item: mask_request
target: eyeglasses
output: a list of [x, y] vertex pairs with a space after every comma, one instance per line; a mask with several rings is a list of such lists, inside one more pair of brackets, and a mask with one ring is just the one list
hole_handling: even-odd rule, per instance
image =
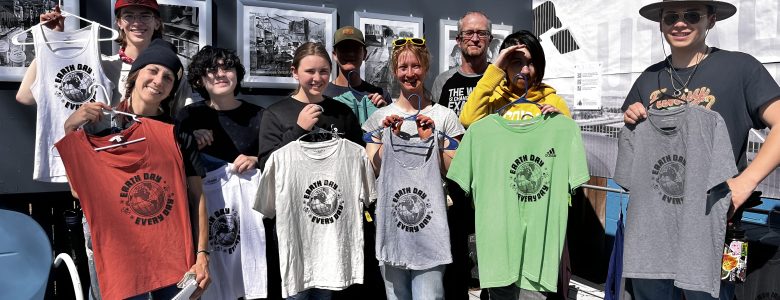
[[124, 21], [128, 23], [132, 23], [136, 21], [136, 20], [142, 23], [150, 23], [154, 18], [154, 16], [150, 14], [143, 14], [139, 15], [129, 14], [125, 14], [120, 16], [120, 18]]
[[[692, 25], [698, 23], [701, 19], [703, 15], [700, 11], [688, 11], [683, 13], [682, 14], [682, 19], [687, 23]], [[681, 15], [677, 13], [669, 13], [663, 15], [663, 21], [666, 25], [670, 26], [675, 24], [681, 19]]]
[[464, 31], [460, 32], [460, 36], [463, 38], [468, 39], [472, 39], [475, 34], [479, 37], [477, 38], [483, 39], [487, 38], [491, 36], [490, 32], [489, 32], [485, 30], [480, 30], [474, 31], [470, 30], [468, 31]]
[[425, 46], [425, 39], [421, 38], [401, 38], [397, 39], [392, 42], [394, 47], [400, 47], [406, 44], [409, 42], [414, 45], [421, 46]]

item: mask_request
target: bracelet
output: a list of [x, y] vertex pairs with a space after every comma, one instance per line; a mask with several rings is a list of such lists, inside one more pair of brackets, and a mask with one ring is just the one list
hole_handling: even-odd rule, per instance
[[196, 253], [196, 255], [200, 253], [205, 253], [207, 256], [210, 255], [210, 251], [206, 250], [198, 250]]

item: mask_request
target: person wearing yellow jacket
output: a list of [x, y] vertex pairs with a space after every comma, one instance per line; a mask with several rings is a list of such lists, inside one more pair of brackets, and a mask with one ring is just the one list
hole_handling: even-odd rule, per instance
[[530, 101], [539, 104], [522, 103], [507, 107], [503, 113], [504, 117], [511, 120], [518, 120], [531, 118], [540, 114], [559, 113], [572, 117], [564, 99], [557, 95], [555, 89], [546, 84], [542, 83], [546, 62], [543, 50], [538, 38], [528, 31], [522, 30], [508, 35], [500, 47], [499, 54], [495, 62], [489, 65], [482, 78], [469, 96], [459, 117], [462, 124], [467, 127], [471, 124], [484, 117], [495, 112], [506, 105], [520, 98], [528, 88], [526, 98]]

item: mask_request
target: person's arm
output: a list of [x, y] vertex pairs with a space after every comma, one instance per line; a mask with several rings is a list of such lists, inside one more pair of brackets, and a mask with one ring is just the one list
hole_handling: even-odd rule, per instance
[[193, 231], [197, 239], [196, 248], [196, 261], [189, 271], [195, 273], [198, 284], [198, 290], [193, 294], [193, 298], [197, 299], [210, 284], [209, 266], [209, 254], [200, 250], [209, 251], [208, 244], [208, 224], [206, 202], [205, 194], [203, 192], [202, 180], [200, 176], [189, 176], [187, 179], [188, 192], [190, 201], [190, 213], [193, 220]]
[[[463, 126], [467, 127], [493, 112], [493, 110], [499, 107], [491, 102], [491, 98], [495, 90], [505, 78], [505, 72], [494, 64], [490, 64], [486, 70], [483, 76], [478, 82], [474, 89], [470, 94], [465, 104], [463, 105], [459, 119]], [[508, 103], [509, 99], [504, 102]]]
[[[759, 150], [755, 158], [741, 174], [734, 178], [727, 180], [727, 183], [732, 193], [732, 203], [736, 211], [748, 198], [758, 185], [763, 180], [780, 165], [780, 130], [771, 130], [770, 131], [765, 141]], [[775, 125], [780, 124], [780, 98], [775, 98], [764, 105], [759, 109], [761, 119], [768, 128], [772, 129]]]

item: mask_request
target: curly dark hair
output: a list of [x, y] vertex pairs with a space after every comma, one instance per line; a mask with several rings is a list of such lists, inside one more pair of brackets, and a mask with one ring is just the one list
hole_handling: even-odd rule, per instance
[[234, 91], [234, 95], [238, 95], [241, 88], [241, 83], [246, 73], [245, 68], [236, 54], [233, 50], [207, 45], [192, 57], [192, 60], [188, 67], [188, 72], [187, 79], [190, 84], [204, 99], [209, 100], [210, 96], [208, 92], [205, 88], [202, 82], [202, 77], [208, 74], [207, 69], [215, 68], [219, 65], [218, 61], [222, 60], [221, 66], [225, 68], [234, 68], [237, 76], [237, 85]]

